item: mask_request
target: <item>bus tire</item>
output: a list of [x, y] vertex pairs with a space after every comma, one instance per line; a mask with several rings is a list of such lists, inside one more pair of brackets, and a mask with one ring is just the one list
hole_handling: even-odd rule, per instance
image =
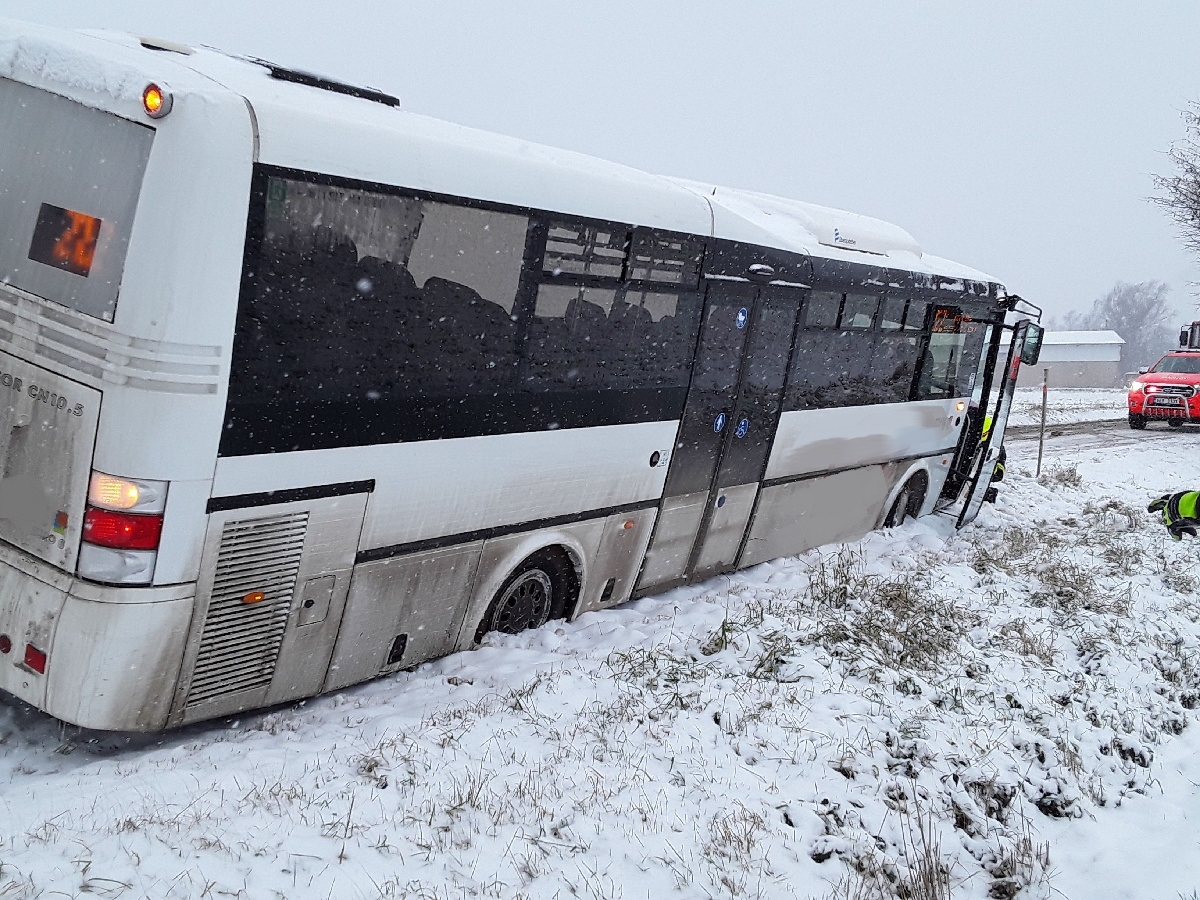
[[1145, 416], [1130, 413], [1128, 419], [1129, 427], [1134, 430], [1141, 430], [1145, 429], [1147, 422]]
[[564, 618], [577, 590], [578, 579], [566, 553], [557, 548], [547, 548], [532, 555], [520, 564], [499, 588], [477, 630], [476, 643], [489, 632], [516, 634], [526, 630], [539, 628], [551, 619]]
[[898, 527], [919, 511], [924, 501], [925, 487], [923, 476], [919, 473], [908, 480], [897, 494], [884, 521], [884, 527]]

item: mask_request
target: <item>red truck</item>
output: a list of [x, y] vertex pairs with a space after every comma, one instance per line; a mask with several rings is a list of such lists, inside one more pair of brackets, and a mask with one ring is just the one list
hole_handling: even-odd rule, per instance
[[1128, 418], [1130, 429], [1144, 429], [1150, 421], [1166, 421], [1170, 427], [1179, 427], [1186, 423], [1200, 423], [1200, 321], [1181, 328], [1179, 350], [1169, 352], [1148, 369], [1143, 369], [1130, 385], [1128, 395]]

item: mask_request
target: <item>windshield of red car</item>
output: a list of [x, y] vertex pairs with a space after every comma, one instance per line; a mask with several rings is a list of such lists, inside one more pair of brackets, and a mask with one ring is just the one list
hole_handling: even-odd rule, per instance
[[1188, 355], [1167, 356], [1160, 360], [1150, 371], [1157, 373], [1167, 373], [1200, 374], [1200, 354]]

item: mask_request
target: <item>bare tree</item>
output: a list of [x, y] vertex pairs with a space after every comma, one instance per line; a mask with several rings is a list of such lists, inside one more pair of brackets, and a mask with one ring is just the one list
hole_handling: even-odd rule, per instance
[[1168, 176], [1155, 176], [1154, 181], [1163, 194], [1152, 200], [1167, 210], [1182, 232], [1185, 245], [1200, 255], [1200, 103], [1192, 103], [1183, 113], [1185, 124], [1185, 137], [1174, 143], [1168, 153], [1176, 168], [1176, 174]]
[[1068, 313], [1062, 322], [1067, 328], [1080, 330], [1107, 329], [1113, 330], [1125, 340], [1122, 350], [1122, 362], [1125, 372], [1154, 363], [1164, 352], [1173, 348], [1177, 334], [1177, 313], [1168, 298], [1168, 286], [1160, 280], [1135, 283], [1119, 282], [1109, 291], [1095, 302], [1089, 311]]

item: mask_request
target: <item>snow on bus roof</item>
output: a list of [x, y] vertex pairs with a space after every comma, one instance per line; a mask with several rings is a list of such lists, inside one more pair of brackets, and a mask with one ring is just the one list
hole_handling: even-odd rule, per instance
[[213, 82], [246, 98], [254, 112], [259, 134], [259, 161], [277, 166], [414, 189], [695, 234], [709, 234], [822, 257], [940, 276], [948, 289], [961, 288], [958, 281], [997, 281], [974, 269], [924, 253], [913, 237], [897, 226], [870, 217], [752, 191], [732, 189], [665, 177], [594, 157], [459, 125], [345, 94], [271, 77], [270, 64], [236, 57], [208, 48], [194, 48], [112, 32], [69, 32], [0, 19], [0, 74], [65, 85], [74, 100], [89, 92], [124, 102], [138, 100], [148, 79], [168, 77], [176, 93], [212, 91]]
[[[144, 71], [109, 60], [103, 60], [93, 54], [80, 53], [73, 41], [57, 39], [40, 34], [36, 35], [18, 33], [13, 36], [0, 38], [0, 77], [31, 79], [55, 83], [79, 91], [107, 96], [115, 100], [140, 100], [147, 79]], [[15, 23], [2, 22], [8, 27]]]
[[761, 243], [813, 255], [943, 276], [952, 279], [992, 282], [996, 279], [972, 268], [924, 253], [914, 237], [898, 226], [869, 216], [758, 192], [728, 188], [680, 179], [670, 179], [705, 196], [713, 204], [717, 233], [724, 237]]

